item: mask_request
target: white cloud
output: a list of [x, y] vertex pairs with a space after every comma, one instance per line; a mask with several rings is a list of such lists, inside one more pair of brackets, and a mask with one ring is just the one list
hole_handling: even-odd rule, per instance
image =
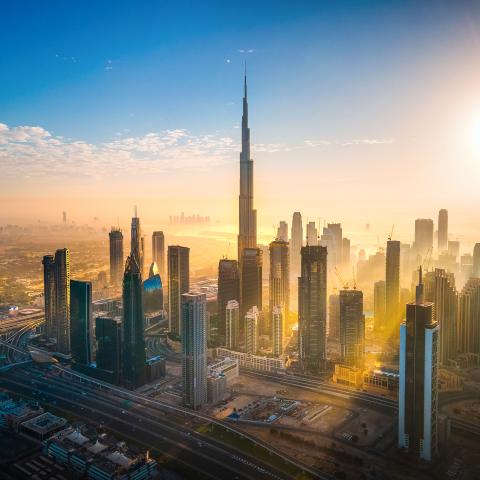
[[362, 139], [355, 139], [342, 142], [337, 141], [323, 140], [305, 140], [304, 143], [306, 147], [311, 147], [313, 148], [325, 146], [344, 146], [367, 145], [380, 145], [391, 144], [395, 141], [392, 139], [385, 139], [367, 138]]

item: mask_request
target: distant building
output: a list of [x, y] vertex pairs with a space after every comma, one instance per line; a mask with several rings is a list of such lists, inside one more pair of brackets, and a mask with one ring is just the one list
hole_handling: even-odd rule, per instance
[[390, 331], [397, 332], [399, 321], [399, 304], [400, 282], [400, 242], [393, 240], [387, 240], [386, 259], [386, 271], [385, 284], [386, 306], [386, 319], [387, 327]]
[[307, 223], [306, 229], [307, 243], [308, 246], [314, 246], [318, 245], [318, 233], [315, 222], [313, 221]]
[[169, 317], [169, 331], [176, 335], [180, 335], [181, 331], [181, 296], [189, 291], [190, 287], [189, 280], [189, 258], [190, 248], [179, 246], [168, 246], [168, 279]]
[[257, 354], [258, 348], [258, 342], [259, 328], [258, 324], [259, 320], [259, 312], [256, 306], [253, 306], [247, 313], [245, 316], [245, 329], [244, 327], [245, 334], [245, 349], [246, 353], [254, 355]]
[[480, 278], [471, 278], [464, 286], [459, 297], [460, 306], [459, 304], [458, 333], [458, 348], [460, 354], [471, 354], [477, 356], [477, 362], [480, 355]]
[[343, 363], [349, 366], [357, 367], [361, 369], [364, 365], [365, 345], [365, 319], [363, 311], [363, 293], [358, 290], [341, 290], [339, 295], [340, 309], [340, 336], [341, 352]]
[[218, 291], [217, 298], [219, 319], [218, 324], [219, 333], [222, 337], [226, 335], [227, 309], [227, 305], [232, 301], [240, 302], [240, 280], [238, 267], [238, 263], [236, 260], [226, 259], [220, 259], [218, 267]]
[[130, 251], [132, 255], [137, 257], [141, 275], [144, 275], [144, 237], [143, 237], [139, 218], [137, 215], [137, 211], [135, 206], [135, 214], [131, 221], [131, 247]]
[[150, 314], [154, 312], [162, 311], [164, 307], [163, 298], [163, 287], [157, 264], [153, 262], [149, 271], [149, 277], [143, 283], [143, 305], [145, 314]]
[[91, 282], [71, 280], [70, 285], [71, 300], [70, 304], [71, 324], [70, 335], [71, 351], [73, 360], [77, 363], [85, 365], [89, 365], [92, 359], [93, 334], [92, 295], [92, 286]]
[[374, 328], [377, 332], [385, 329], [386, 302], [386, 282], [382, 280], [374, 283]]
[[152, 262], [154, 262], [158, 265], [159, 274], [162, 280], [165, 280], [165, 244], [164, 233], [161, 231], [155, 231], [152, 235]]
[[288, 242], [288, 223], [285, 221], [280, 221], [279, 226], [277, 230], [277, 238], [282, 241], [284, 242]]
[[298, 288], [299, 296], [299, 353], [300, 361], [304, 369], [314, 371], [322, 371], [326, 357], [327, 309], [327, 251], [325, 247], [309, 245], [301, 249], [301, 275]]
[[96, 317], [95, 322], [95, 334], [97, 346], [96, 355], [96, 364], [97, 368], [110, 373], [111, 382], [115, 384], [120, 384], [122, 360], [121, 354], [122, 342], [122, 321], [118, 318], [100, 317]]
[[406, 322], [400, 326], [400, 371], [398, 425], [398, 447], [408, 450], [410, 453], [430, 462], [437, 451], [438, 440], [437, 435], [438, 401], [438, 340], [439, 327], [434, 318], [434, 307], [432, 302], [425, 302], [421, 268], [420, 277], [416, 292], [416, 301], [407, 305], [407, 311]]
[[207, 349], [206, 326], [206, 294], [186, 293], [182, 295], [182, 332], [181, 336], [182, 344], [182, 367], [183, 389], [183, 401], [184, 405], [195, 410], [198, 409], [207, 402]]
[[476, 243], [474, 247], [473, 254], [473, 265], [472, 276], [478, 278], [480, 277], [480, 243]]
[[432, 219], [416, 219], [415, 222], [415, 236], [414, 245], [416, 252], [424, 258], [425, 258], [427, 254], [433, 247], [433, 241], [434, 225]]
[[329, 337], [340, 339], [340, 296], [336, 293], [334, 293], [329, 296], [328, 324], [328, 333]]
[[243, 316], [255, 305], [261, 312], [262, 306], [262, 251], [258, 248], [246, 248], [243, 250], [241, 270], [241, 311]]
[[291, 232], [290, 251], [290, 266], [291, 274], [293, 278], [297, 278], [300, 273], [301, 251], [303, 244], [303, 230], [302, 217], [300, 212], [294, 212], [292, 220]]
[[440, 253], [446, 251], [448, 247], [448, 211], [445, 209], [440, 209], [438, 217], [438, 252]]
[[124, 262], [123, 243], [123, 235], [122, 231], [118, 228], [112, 228], [109, 234], [109, 242], [110, 264], [110, 282], [115, 286], [120, 286], [122, 281], [123, 275]]
[[455, 240], [456, 241], [451, 240], [453, 241], [448, 241], [448, 249], [447, 251], [449, 256], [453, 257], [455, 262], [456, 262], [460, 254], [460, 242]]
[[226, 310], [226, 327], [225, 344], [226, 348], [234, 350], [238, 350], [239, 346], [240, 326], [240, 314], [239, 303], [235, 300], [231, 300], [227, 303]]
[[273, 355], [277, 357], [283, 354], [283, 344], [284, 334], [283, 336], [284, 328], [283, 309], [280, 305], [272, 308], [272, 351]]
[[[343, 258], [342, 254], [343, 244], [342, 240], [343, 236], [343, 232], [342, 227], [340, 223], [327, 223], [327, 227], [333, 237], [333, 245], [335, 253], [335, 265], [343, 265]], [[329, 257], [331, 252], [329, 250]]]
[[346, 238], [342, 238], [342, 261], [344, 268], [348, 268], [350, 264], [350, 255], [351, 257], [350, 249], [351, 251], [350, 239]]

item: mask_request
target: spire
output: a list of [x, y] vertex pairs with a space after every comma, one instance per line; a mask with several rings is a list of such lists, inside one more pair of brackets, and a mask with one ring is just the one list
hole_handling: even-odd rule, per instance
[[244, 68], [244, 98], [247, 99], [247, 64], [245, 59]]
[[419, 283], [416, 288], [416, 304], [423, 304], [424, 302], [424, 288], [422, 276], [422, 267], [420, 264], [419, 271]]

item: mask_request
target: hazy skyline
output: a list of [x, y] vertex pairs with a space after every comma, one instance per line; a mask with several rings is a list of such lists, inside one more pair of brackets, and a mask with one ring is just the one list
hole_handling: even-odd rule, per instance
[[7, 47], [0, 57], [3, 87], [0, 96], [1, 223], [59, 219], [62, 209], [81, 222], [98, 216], [104, 224], [126, 221], [137, 203], [145, 223], [158, 223], [179, 212], [207, 214], [226, 225], [236, 225], [243, 62], [248, 62], [252, 155], [255, 161], [255, 193], [260, 235], [272, 231], [271, 224], [283, 218], [290, 223], [293, 210], [300, 210], [305, 219], [341, 220], [348, 232], [357, 230], [368, 221], [376, 231], [387, 233], [393, 222], [401, 239], [412, 238], [414, 217], [436, 218], [439, 208], [449, 209], [452, 231], [460, 235], [480, 227], [471, 209], [480, 199], [477, 181], [480, 170], [480, 118], [480, 5], [474, 2], [432, 2], [388, 4], [381, 2], [301, 2], [294, 11], [288, 2], [245, 3], [238, 5], [185, 3], [167, 6], [147, 2], [128, 8], [127, 3], [92, 4], [90, 9], [60, 4], [8, 4], [0, 22], [0, 39]]

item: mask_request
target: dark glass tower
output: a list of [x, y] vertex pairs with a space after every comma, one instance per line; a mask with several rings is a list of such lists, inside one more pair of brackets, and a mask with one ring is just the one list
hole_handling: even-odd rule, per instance
[[70, 309], [70, 317], [71, 326], [70, 333], [71, 351], [73, 360], [82, 365], [89, 365], [91, 361], [92, 349], [92, 286], [91, 282], [71, 280], [70, 285], [71, 302]]
[[95, 333], [97, 346], [96, 359], [97, 368], [111, 373], [111, 376], [114, 383], [118, 384], [120, 380], [121, 368], [121, 341], [122, 329], [121, 320], [107, 317], [97, 317], [95, 321]]
[[67, 355], [71, 354], [70, 337], [70, 253], [68, 249], [64, 248], [56, 251], [55, 256], [55, 315], [57, 346], [57, 351], [62, 354]]
[[289, 246], [288, 242], [281, 240], [275, 240], [269, 244], [270, 262], [269, 289], [269, 309], [270, 315], [273, 315], [273, 311], [275, 307], [280, 307], [282, 311], [282, 315], [283, 325], [288, 322], [290, 307], [290, 269]]
[[308, 245], [301, 250], [301, 275], [298, 288], [299, 300], [299, 345], [300, 361], [303, 368], [314, 372], [322, 371], [326, 357], [327, 307], [327, 247]]
[[159, 273], [162, 280], [165, 280], [165, 244], [164, 233], [161, 231], [154, 231], [152, 237], [152, 261], [156, 263], [158, 267]]
[[364, 363], [365, 343], [365, 319], [363, 311], [363, 293], [358, 290], [341, 290], [339, 295], [340, 309], [340, 339], [342, 360], [345, 365], [359, 368], [363, 368]]
[[258, 248], [244, 248], [242, 255], [241, 278], [241, 318], [244, 318], [246, 314], [251, 308], [256, 306], [260, 312], [262, 309], [262, 251]]
[[116, 286], [120, 286], [122, 281], [123, 273], [124, 260], [123, 247], [123, 235], [121, 230], [117, 228], [112, 227], [112, 228], [109, 234], [110, 260], [110, 283]]
[[389, 333], [398, 332], [399, 316], [400, 272], [400, 241], [389, 240], [387, 241], [386, 258], [386, 279], [385, 283], [386, 307], [386, 327]]
[[226, 330], [226, 308], [229, 301], [233, 300], [240, 301], [240, 281], [237, 260], [222, 259], [219, 261], [218, 272], [218, 295], [219, 333], [222, 337], [225, 336]]
[[48, 338], [56, 338], [56, 334], [55, 303], [56, 294], [55, 293], [55, 261], [53, 255], [45, 255], [42, 262], [44, 269], [44, 294], [45, 316], [45, 333]]
[[144, 333], [144, 318], [142, 296], [142, 281], [138, 256], [133, 251], [131, 256], [127, 258], [123, 282], [123, 379], [124, 385], [128, 388], [133, 389], [137, 388], [145, 383], [145, 369], [146, 359]]
[[181, 296], [189, 291], [189, 248], [180, 246], [168, 246], [168, 279], [169, 317], [169, 331], [180, 337], [181, 331]]

